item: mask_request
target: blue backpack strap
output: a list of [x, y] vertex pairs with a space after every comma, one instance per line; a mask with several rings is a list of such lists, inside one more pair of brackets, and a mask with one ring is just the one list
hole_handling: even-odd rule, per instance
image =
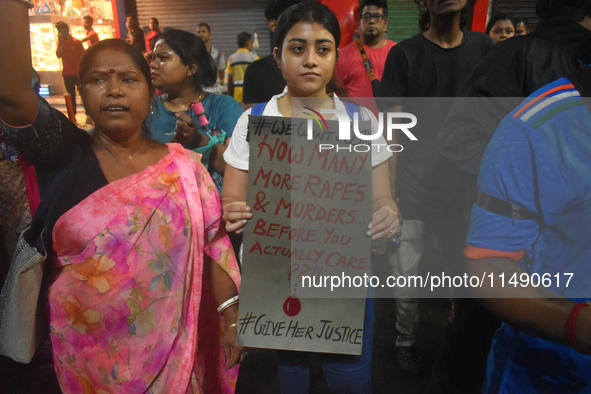
[[[251, 115], [257, 115], [261, 116], [263, 114], [265, 107], [266, 109], [267, 102], [263, 102], [265, 103], [260, 103], [255, 105], [252, 107], [251, 108]], [[247, 130], [246, 141], [249, 142], [250, 142], [250, 135], [248, 131]]]
[[360, 108], [358, 105], [343, 101], [342, 101], [351, 120], [355, 119], [354, 118], [354, 113], [359, 113], [359, 117], [361, 121], [361, 117]]
[[267, 102], [263, 102], [265, 103], [261, 103], [254, 105], [251, 109], [251, 115], [259, 115], [259, 116], [263, 114], [265, 107], [266, 109]]

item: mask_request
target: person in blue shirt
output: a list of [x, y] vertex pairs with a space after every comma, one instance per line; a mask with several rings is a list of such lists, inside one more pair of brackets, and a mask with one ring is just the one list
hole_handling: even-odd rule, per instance
[[476, 293], [482, 304], [504, 321], [495, 335], [489, 355], [483, 391], [487, 393], [524, 392], [589, 392], [591, 385], [591, 310], [588, 306], [591, 299], [591, 242], [591, 112], [591, 104], [582, 97], [581, 86], [591, 86], [591, 66], [540, 89], [504, 119], [489, 144], [483, 157], [478, 182], [478, 199], [473, 207], [465, 254], [468, 258], [468, 275], [486, 275], [485, 285]]
[[[236, 123], [242, 112], [240, 105], [233, 98], [226, 95], [219, 95], [205, 92], [204, 88], [216, 83], [217, 69], [202, 40], [194, 34], [180, 30], [172, 29], [163, 33], [155, 45], [150, 66], [153, 85], [164, 94], [154, 98], [151, 114], [147, 117], [145, 125], [154, 140], [164, 143], [172, 141], [182, 143], [185, 147], [202, 154], [202, 161], [212, 174], [217, 173], [223, 175], [225, 168], [225, 163], [222, 156]], [[200, 125], [197, 117], [190, 105], [201, 101], [212, 129], [221, 129], [224, 133], [213, 136], [209, 135]]]

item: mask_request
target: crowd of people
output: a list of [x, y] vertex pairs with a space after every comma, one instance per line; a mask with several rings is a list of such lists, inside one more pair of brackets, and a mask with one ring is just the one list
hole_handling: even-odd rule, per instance
[[[62, 392], [233, 392], [247, 349], [237, 344], [241, 276], [238, 250], [245, 225], [257, 215], [247, 203], [250, 164], [249, 116], [302, 117], [296, 106], [301, 98], [316, 98], [313, 112], [326, 108], [348, 112], [342, 95], [364, 106], [358, 110], [373, 130], [378, 128], [377, 112], [411, 112], [421, 121], [412, 129], [419, 141], [409, 141], [400, 131], [371, 145], [372, 213], [365, 236], [388, 245], [373, 263], [386, 265], [394, 277], [415, 277], [429, 244], [443, 256], [442, 272], [476, 275], [573, 275], [571, 288], [552, 282], [542, 290], [530, 284], [516, 288], [483, 287], [467, 294], [450, 294], [450, 324], [430, 374], [433, 392], [583, 392], [591, 389], [591, 285], [587, 279], [591, 232], [591, 105], [585, 97], [591, 95], [591, 3], [587, 0], [538, 0], [536, 11], [541, 22], [530, 32], [527, 20], [500, 13], [491, 17], [484, 34], [468, 29], [475, 0], [417, 0], [419, 34], [396, 43], [387, 38], [389, 10], [386, 0], [361, 0], [357, 40], [342, 44], [338, 17], [324, 4], [311, 0], [270, 0], [264, 13], [274, 38], [272, 55], [261, 58], [253, 51], [253, 36], [245, 31], [237, 36], [238, 51], [227, 58], [213, 45], [210, 24], [199, 22], [194, 33], [172, 28], [160, 30], [158, 19], [150, 18], [146, 35], [133, 14], [126, 17], [127, 38], [99, 40], [91, 16], [84, 16], [85, 39], [73, 39], [65, 22], [56, 23], [65, 88], [75, 98], [77, 88], [94, 127], [82, 129], [39, 96], [32, 87], [27, 0], [0, 0], [0, 52], [13, 54], [0, 60], [0, 89], [3, 188], [18, 188], [18, 198], [2, 193], [15, 209], [0, 218], [15, 229], [10, 237], [0, 233], [1, 281], [14, 251], [12, 244], [41, 197], [57, 200], [45, 218], [49, 280], [42, 297], [50, 320], [47, 328], [57, 380]], [[328, 388], [335, 393], [371, 393], [374, 303], [370, 295], [365, 304], [363, 345], [361, 355], [323, 354], [319, 356]], [[395, 344], [394, 360], [400, 371], [415, 376], [425, 373], [417, 337], [420, 298], [416, 287], [394, 289], [396, 313], [391, 331]], [[308, 393], [312, 352], [277, 351], [278, 374], [282, 393]], [[23, 180], [23, 170], [3, 166], [11, 159], [34, 166], [35, 179]], [[376, 146], [402, 143], [404, 150], [394, 153]], [[64, 172], [69, 173], [58, 189], [50, 184]], [[488, 107], [479, 98], [490, 98]]]

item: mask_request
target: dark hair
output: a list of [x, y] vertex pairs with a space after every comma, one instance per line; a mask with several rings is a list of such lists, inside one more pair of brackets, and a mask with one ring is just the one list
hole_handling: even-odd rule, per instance
[[586, 16], [591, 15], [591, 1], [587, 0], [538, 0], [536, 7], [536, 14], [542, 19], [547, 20], [556, 17], [566, 17], [575, 21], [579, 22]]
[[282, 12], [293, 5], [295, 5], [305, 1], [312, 1], [310, 0], [271, 0], [267, 5], [265, 12], [265, 17], [268, 21], [273, 20], [277, 21]]
[[505, 20], [509, 20], [513, 25], [514, 29], [515, 27], [515, 23], [513, 19], [509, 14], [505, 13], [498, 13], [491, 18], [487, 25], [485, 30], [485, 34], [488, 35], [492, 29], [492, 28], [497, 22]]
[[[421, 4], [421, 0], [414, 0], [418, 6], [420, 14], [419, 17], [419, 26], [421, 31], [425, 31], [429, 29], [430, 25], [430, 14], [428, 9], [426, 5]], [[470, 17], [472, 13], [472, 9], [476, 1], [477, 0], [468, 0], [465, 7], [462, 10], [460, 16], [460, 29], [463, 29], [467, 27]]]
[[79, 78], [82, 86], [85, 84], [85, 75], [89, 70], [93, 60], [100, 53], [105, 50], [113, 49], [120, 50], [127, 54], [141, 72], [145, 78], [149, 87], [150, 91], [152, 91], [152, 84], [150, 68], [144, 57], [138, 49], [123, 40], [114, 38], [99, 41], [89, 47], [85, 52], [81, 60], [79, 71]]
[[92, 16], [90, 15], [85, 15], [84, 17], [83, 15], [83, 20], [89, 21], [92, 24], [94, 21]]
[[209, 24], [205, 23], [206, 22], [202, 22], [197, 25], [197, 28], [202, 27], [203, 27], [207, 28], [208, 32], [211, 32], [211, 28], [210, 28]]
[[193, 34], [183, 30], [173, 29], [169, 29], [161, 35], [160, 40], [164, 40], [169, 47], [178, 55], [182, 64], [189, 66], [196, 65], [197, 71], [191, 76], [191, 83], [195, 89], [201, 90], [204, 87], [212, 86], [216, 81], [217, 77], [217, 68], [214, 60], [208, 52], [201, 38]]
[[66, 23], [62, 21], [59, 21], [55, 23], [55, 29], [60, 30], [66, 30], [69, 34], [70, 30], [69, 25]]
[[156, 17], [152, 17], [148, 20], [150, 21], [154, 21], [158, 27], [159, 23], [159, 22], [157, 18]]
[[387, 18], [388, 14], [388, 6], [387, 1], [383, 0], [363, 0], [359, 8], [360, 18], [364, 8], [368, 6], [375, 6], [383, 9], [383, 13], [385, 18]]
[[513, 23], [516, 28], [519, 23], [523, 23], [526, 29], [529, 29], [529, 23], [526, 17], [516, 16], [511, 18]]
[[276, 39], [275, 43], [275, 47], [279, 48], [276, 56], [281, 57], [281, 47], [286, 36], [289, 30], [295, 25], [302, 22], [313, 23], [317, 23], [321, 25], [332, 34], [335, 40], [335, 45], [338, 49], [340, 43], [341, 33], [338, 20], [332, 11], [326, 6], [321, 3], [314, 1], [307, 1], [290, 7], [283, 12], [279, 18], [276, 29], [275, 34]]
[[251, 38], [252, 36], [250, 33], [246, 32], [242, 32], [238, 34], [237, 39], [237, 44], [239, 48], [245, 48], [248, 42]]

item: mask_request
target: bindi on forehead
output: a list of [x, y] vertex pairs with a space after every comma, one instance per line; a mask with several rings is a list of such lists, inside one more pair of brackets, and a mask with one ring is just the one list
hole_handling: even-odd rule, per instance
[[90, 73], [96, 74], [99, 75], [119, 75], [136, 74], [140, 71], [134, 68], [124, 68], [126, 67], [120, 68], [113, 68], [106, 66], [108, 67], [99, 67], [90, 71]]

